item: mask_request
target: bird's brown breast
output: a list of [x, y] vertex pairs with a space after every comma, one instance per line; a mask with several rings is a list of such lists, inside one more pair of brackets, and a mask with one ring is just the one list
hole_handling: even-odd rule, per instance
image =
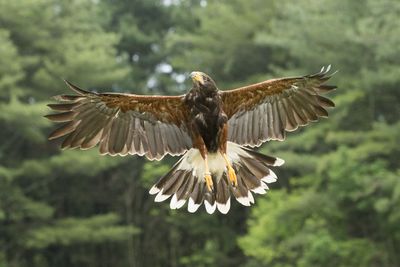
[[186, 98], [186, 103], [190, 111], [191, 123], [194, 134], [199, 134], [202, 138], [209, 152], [217, 152], [219, 145], [219, 133], [224, 123], [226, 123], [226, 115], [222, 111], [222, 102], [220, 96], [217, 91], [205, 93], [197, 90], [193, 90], [189, 92]]

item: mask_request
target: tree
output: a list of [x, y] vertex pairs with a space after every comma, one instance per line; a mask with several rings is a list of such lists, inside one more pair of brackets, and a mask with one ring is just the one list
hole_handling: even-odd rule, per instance
[[[283, 1], [240, 0], [206, 1], [201, 0], [173, 1], [64, 0], [10, 1], [0, 0], [0, 184], [0, 266], [300, 266], [399, 266], [400, 216], [397, 208], [400, 204], [399, 165], [399, 67], [399, 4], [389, 0], [379, 1], [365, 0], [361, 2], [308, 0], [303, 2]], [[221, 90], [275, 77], [312, 73], [328, 63], [340, 71], [331, 79], [340, 89], [333, 95], [337, 108], [330, 112], [330, 118], [289, 134], [286, 142], [270, 142], [260, 148], [261, 152], [286, 159], [286, 164], [275, 171], [280, 179], [267, 196], [259, 196], [251, 209], [233, 202], [230, 214], [210, 216], [201, 210], [194, 215], [182, 210], [170, 210], [167, 203], [154, 203], [148, 191], [158, 177], [165, 173], [176, 160], [169, 156], [161, 162], [151, 162], [139, 157], [101, 157], [95, 149], [87, 151], [59, 151], [58, 143], [46, 141], [46, 136], [55, 127], [41, 117], [50, 111], [45, 106], [50, 96], [67, 92], [63, 77], [88, 90], [142, 93], [182, 94], [191, 86], [183, 77], [192, 70], [205, 71], [215, 78]]]
[[[387, 46], [386, 42], [394, 44], [397, 30], [396, 22], [389, 19], [399, 10], [399, 5], [388, 1], [377, 3], [369, 1], [355, 12], [342, 1], [322, 3], [313, 2], [299, 10], [291, 4], [284, 5], [282, 15], [275, 23], [275, 31], [262, 38], [263, 42], [269, 43], [277, 39], [279, 33], [286, 32], [285, 37], [280, 37], [279, 45], [285, 47], [296, 62], [305, 62], [309, 65], [317, 63], [323, 58], [330, 58], [341, 69], [337, 79], [341, 93], [336, 99], [338, 108], [330, 120], [330, 126], [319, 125], [295, 137], [283, 144], [276, 144], [275, 149], [289, 151], [288, 167], [297, 170], [296, 180], [290, 179], [291, 193], [277, 193], [279, 204], [273, 200], [267, 204], [265, 199], [257, 208], [249, 221], [249, 233], [240, 240], [240, 244], [247, 254], [268, 265], [279, 266], [293, 265], [301, 266], [396, 266], [399, 261], [396, 251], [399, 245], [398, 227], [394, 227], [393, 222], [398, 223], [398, 216], [394, 206], [398, 204], [398, 164], [394, 163], [399, 152], [395, 142], [399, 127], [396, 118], [400, 112], [396, 108], [388, 110], [399, 97], [398, 92], [393, 90], [393, 72], [397, 72], [391, 63], [397, 56], [396, 46]], [[320, 155], [317, 161], [313, 156], [314, 170], [301, 170], [301, 165], [296, 162], [297, 157], [307, 158], [310, 153]], [[308, 26], [301, 32], [290, 30], [301, 25]], [[378, 13], [385, 17], [382, 21], [375, 19]], [[331, 13], [330, 10], [342, 10], [338, 13]], [[380, 38], [376, 38], [378, 24]], [[290, 166], [291, 159], [296, 163]], [[288, 40], [297, 40], [296, 44]], [[390, 58], [382, 55], [392, 55]]]
[[[0, 246], [3, 253], [0, 258], [10, 266], [31, 265], [50, 266], [87, 261], [77, 247], [91, 240], [93, 244], [84, 246], [90, 250], [105, 249], [107, 242], [116, 246], [138, 232], [132, 225], [123, 224], [120, 215], [110, 212], [102, 202], [99, 194], [102, 184], [97, 180], [95, 184], [90, 178], [123, 162], [106, 158], [99, 159], [95, 152], [83, 154], [73, 152], [59, 153], [56, 144], [49, 144], [46, 137], [50, 125], [42, 116], [48, 112], [45, 106], [49, 96], [66, 90], [61, 78], [69, 78], [90, 88], [115, 85], [127, 75], [129, 70], [123, 62], [117, 62], [115, 45], [118, 40], [118, 35], [105, 32], [97, 19], [99, 12], [98, 5], [90, 1], [76, 1], [70, 2], [42, 0], [38, 1], [1, 1], [0, 16], [1, 61], [0, 66], [0, 118], [2, 143], [0, 150], [1, 163], [0, 170], [0, 219], [1, 237]], [[77, 185], [88, 189], [94, 184], [99, 186], [92, 195], [74, 195]], [[68, 259], [65, 255], [67, 250], [74, 250], [77, 257]], [[52, 250], [63, 247], [65, 251], [53, 255]], [[97, 200], [89, 199], [97, 194]]]

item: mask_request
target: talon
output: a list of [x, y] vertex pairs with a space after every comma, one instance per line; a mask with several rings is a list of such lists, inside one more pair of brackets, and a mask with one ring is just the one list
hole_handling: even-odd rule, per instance
[[228, 168], [228, 173], [229, 179], [233, 186], [236, 187], [237, 185], [237, 178], [236, 174], [234, 170], [230, 165]]
[[212, 178], [210, 173], [206, 173], [204, 176], [204, 178], [206, 183], [207, 189], [211, 192], [213, 189], [213, 183]]
[[227, 169], [227, 173], [230, 181], [235, 188], [238, 184], [237, 181], [237, 177], [235, 172], [231, 165], [227, 156], [225, 153], [222, 153], [223, 157], [224, 158]]

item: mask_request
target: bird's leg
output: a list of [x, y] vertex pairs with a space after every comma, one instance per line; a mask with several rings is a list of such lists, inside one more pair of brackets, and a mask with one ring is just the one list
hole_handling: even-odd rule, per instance
[[211, 192], [213, 189], [213, 183], [211, 174], [209, 170], [208, 162], [207, 157], [207, 153], [204, 158], [205, 164], [205, 169], [204, 178], [206, 183], [207, 189]]
[[205, 166], [204, 178], [208, 191], [210, 191], [210, 193], [213, 189], [213, 183], [211, 173], [209, 169], [208, 160], [207, 154], [208, 154], [207, 148], [205, 145], [204, 141], [200, 135], [196, 135], [194, 139], [194, 147], [198, 149], [201, 155], [204, 160]]
[[226, 122], [227, 119], [226, 114], [222, 114], [221, 116], [222, 126], [221, 124], [221, 129], [219, 137], [219, 143], [220, 145], [219, 150], [224, 159], [227, 169], [227, 175], [232, 185], [236, 187], [238, 183], [236, 174], [230, 163], [230, 162], [227, 156], [227, 142], [228, 130], [228, 126]]
[[235, 172], [231, 165], [227, 156], [226, 153], [222, 153], [223, 158], [224, 158], [227, 169], [227, 174], [232, 185], [236, 187], [237, 185], [237, 177]]

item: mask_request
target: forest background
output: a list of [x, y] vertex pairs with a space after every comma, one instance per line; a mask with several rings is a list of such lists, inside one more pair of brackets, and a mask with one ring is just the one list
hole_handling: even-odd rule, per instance
[[[0, 0], [0, 267], [136, 266], [230, 266], [251, 267], [374, 266], [385, 267], [400, 266], [400, 18], [400, 2], [387, 0], [304, 0], [300, 1], [248, 0], [201, 1], [197, 0], [20, 0], [16, 1]], [[85, 151], [60, 151], [58, 141], [47, 141], [47, 135], [56, 127], [42, 116], [50, 111], [46, 106], [52, 96], [69, 91], [61, 79], [67, 79], [80, 86], [91, 90], [153, 94], [183, 94], [191, 87], [187, 74], [194, 70], [204, 71], [214, 77], [221, 90], [278, 77], [312, 73], [329, 64], [339, 71], [331, 80], [339, 89], [331, 95], [337, 106], [326, 119], [289, 134], [285, 142], [268, 142], [259, 151], [284, 158], [287, 164], [275, 170], [280, 179], [267, 194], [256, 198], [255, 206], [250, 208], [234, 203], [228, 215], [208, 215], [203, 209], [192, 215], [185, 210], [170, 210], [168, 203], [154, 203], [147, 190], [177, 159], [171, 157], [159, 162], [151, 162], [137, 156], [121, 157], [99, 156], [96, 149]]]

